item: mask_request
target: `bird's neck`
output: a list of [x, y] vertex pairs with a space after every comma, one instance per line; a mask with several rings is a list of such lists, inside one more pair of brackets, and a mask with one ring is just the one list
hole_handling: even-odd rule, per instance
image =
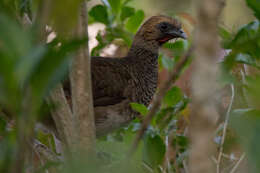
[[128, 53], [128, 57], [132, 57], [134, 59], [139, 62], [150, 63], [156, 63], [157, 65], [158, 58], [159, 46], [157, 42], [155, 41], [151, 41], [143, 39], [135, 38], [130, 49]]

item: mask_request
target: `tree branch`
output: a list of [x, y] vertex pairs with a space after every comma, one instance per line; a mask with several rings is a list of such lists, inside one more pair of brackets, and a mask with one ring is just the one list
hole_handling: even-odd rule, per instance
[[[72, 101], [73, 113], [75, 117], [79, 120], [79, 131], [80, 141], [79, 139], [80, 146], [88, 151], [93, 151], [95, 144], [95, 140], [96, 136], [95, 129], [92, 94], [91, 81], [91, 70], [90, 66], [91, 66], [88, 48], [88, 43], [78, 51], [78, 55], [74, 59], [70, 77], [71, 79], [71, 85]], [[80, 14], [78, 18], [78, 22], [76, 30], [77, 37], [81, 38], [84, 37], [88, 37], [87, 20], [87, 3], [84, 1], [81, 5], [80, 10]]]
[[69, 105], [67, 102], [64, 92], [64, 91], [61, 84], [59, 84], [52, 92], [50, 96], [51, 100], [55, 103], [58, 103], [58, 108], [52, 111], [52, 116], [56, 125], [58, 133], [63, 143], [63, 144], [72, 149], [75, 147], [78, 137], [78, 133], [76, 129], [76, 123], [75, 118], [74, 118]]
[[152, 103], [152, 107], [151, 108], [147, 114], [142, 124], [141, 128], [136, 136], [136, 137], [129, 151], [129, 155], [133, 155], [136, 150], [140, 141], [142, 138], [146, 130], [152, 119], [155, 115], [158, 109], [160, 108], [161, 102], [163, 98], [166, 93], [170, 88], [175, 81], [177, 80], [181, 73], [184, 67], [184, 66], [188, 61], [190, 57], [193, 50], [193, 46], [191, 46], [191, 47], [181, 59], [171, 72], [169, 76], [162, 86], [158, 93], [156, 94]]
[[197, 10], [197, 30], [195, 34], [195, 56], [194, 67], [195, 67], [192, 78], [192, 101], [191, 106], [190, 129], [191, 150], [189, 160], [189, 171], [193, 173], [200, 173], [205, 172], [209, 173], [214, 171], [214, 166], [210, 158], [215, 153], [213, 140], [214, 136], [214, 130], [218, 114], [214, 97], [218, 88], [217, 81], [218, 68], [217, 66], [218, 56], [220, 52], [220, 47], [218, 39], [217, 22], [224, 5], [223, 0], [196, 0]]

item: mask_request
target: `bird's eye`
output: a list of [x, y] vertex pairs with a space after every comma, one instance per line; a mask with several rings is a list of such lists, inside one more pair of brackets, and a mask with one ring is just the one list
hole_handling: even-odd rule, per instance
[[166, 30], [168, 27], [169, 26], [165, 23], [162, 23], [160, 27], [162, 30]]

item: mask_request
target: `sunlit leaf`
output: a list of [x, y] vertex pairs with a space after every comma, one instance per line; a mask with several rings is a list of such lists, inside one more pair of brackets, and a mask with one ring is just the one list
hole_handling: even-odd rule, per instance
[[163, 102], [169, 106], [173, 106], [175, 105], [183, 99], [183, 95], [181, 89], [177, 87], [173, 87], [172, 89], [168, 91], [164, 97], [163, 101], [165, 101]]
[[119, 12], [121, 5], [121, 0], [108, 0], [109, 3], [112, 9], [112, 12], [115, 14], [119, 13]]
[[132, 109], [138, 112], [142, 115], [146, 115], [148, 112], [148, 110], [146, 106], [142, 104], [134, 103], [130, 103]]
[[163, 47], [167, 48], [171, 50], [172, 50], [174, 56], [179, 56], [183, 54], [183, 52], [187, 50], [189, 46], [189, 44], [187, 40], [178, 40], [173, 43], [169, 43], [163, 44], [165, 45]]
[[137, 33], [136, 32], [141, 24], [144, 18], [144, 12], [142, 10], [138, 10], [134, 15], [129, 18], [125, 26], [128, 31], [133, 33]]

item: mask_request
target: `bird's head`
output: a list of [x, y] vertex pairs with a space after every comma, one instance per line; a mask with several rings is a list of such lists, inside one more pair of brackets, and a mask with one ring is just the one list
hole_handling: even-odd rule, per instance
[[148, 19], [140, 28], [136, 35], [136, 37], [143, 40], [148, 42], [152, 42], [159, 45], [160, 46], [170, 40], [176, 38], [181, 38], [186, 39], [187, 37], [185, 33], [182, 29], [181, 23], [176, 19], [167, 16], [163, 16], [162, 15], [158, 16], [154, 16]]

